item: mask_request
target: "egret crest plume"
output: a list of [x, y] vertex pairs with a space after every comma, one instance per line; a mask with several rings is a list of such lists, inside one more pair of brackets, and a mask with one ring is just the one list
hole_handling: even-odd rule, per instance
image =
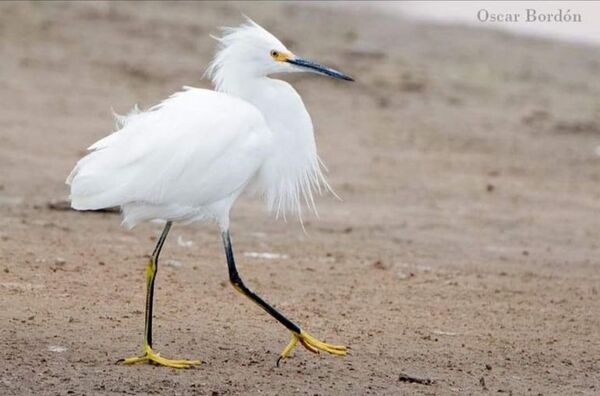
[[282, 52], [289, 52], [285, 46], [272, 34], [248, 17], [244, 15], [246, 22], [238, 27], [221, 27], [223, 35], [219, 37], [211, 35], [212, 38], [218, 41], [218, 48], [204, 75], [210, 78], [217, 91], [227, 92], [228, 84], [239, 83], [238, 79], [247, 75], [258, 76], [264, 76], [278, 71], [276, 65], [264, 61], [272, 49]]

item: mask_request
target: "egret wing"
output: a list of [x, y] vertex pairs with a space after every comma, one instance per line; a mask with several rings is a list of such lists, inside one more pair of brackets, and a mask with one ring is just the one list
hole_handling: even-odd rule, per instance
[[90, 147], [92, 152], [79, 161], [67, 181], [71, 186], [72, 206], [77, 209], [96, 209], [133, 203], [146, 203], [156, 205], [204, 206], [225, 198], [245, 186], [262, 163], [270, 148], [271, 134], [261, 113], [251, 104], [223, 93], [193, 88], [187, 88], [147, 111], [131, 115], [124, 119], [120, 130], [100, 140]]

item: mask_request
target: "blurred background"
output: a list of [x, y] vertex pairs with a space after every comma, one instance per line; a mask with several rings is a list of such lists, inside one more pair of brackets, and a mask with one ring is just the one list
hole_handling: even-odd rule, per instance
[[[0, 4], [0, 337], [4, 358], [0, 363], [0, 394], [141, 394], [153, 392], [175, 394], [456, 394], [492, 392], [560, 394], [596, 394], [600, 386], [599, 222], [600, 196], [600, 15], [598, 2], [389, 2], [379, 3], [241, 2], [4, 2]], [[319, 198], [320, 219], [307, 217], [305, 234], [295, 220], [286, 223], [266, 217], [263, 203], [247, 196], [234, 207], [232, 225], [241, 271], [251, 286], [318, 337], [352, 347], [348, 358], [317, 357], [298, 349], [282, 369], [274, 369], [275, 357], [288, 341], [288, 332], [230, 289], [218, 234], [213, 226], [177, 226], [167, 244], [158, 280], [155, 339], [159, 352], [206, 361], [198, 370], [174, 371], [146, 366], [119, 368], [113, 361], [136, 353], [143, 329], [144, 261], [160, 230], [150, 223], [126, 232], [116, 213], [80, 213], [68, 210], [65, 178], [89, 145], [114, 130], [111, 109], [124, 114], [135, 104], [148, 109], [184, 85], [211, 87], [201, 76], [212, 56], [219, 27], [241, 24], [243, 12], [265, 27], [298, 54], [341, 70], [357, 78], [353, 85], [300, 73], [284, 77], [300, 92], [313, 120], [320, 155], [329, 169], [329, 180], [343, 201], [326, 196]], [[582, 23], [498, 24], [478, 22], [476, 14], [481, 8], [493, 13], [524, 13], [527, 7], [543, 12], [571, 11], [582, 15]], [[436, 381], [430, 385], [405, 382], [402, 373]]]

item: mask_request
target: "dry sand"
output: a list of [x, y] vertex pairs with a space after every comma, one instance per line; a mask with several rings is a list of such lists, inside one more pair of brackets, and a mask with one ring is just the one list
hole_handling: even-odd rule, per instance
[[[593, 150], [600, 142], [600, 49], [522, 38], [500, 33], [414, 23], [389, 17], [289, 4], [155, 3], [1, 3], [0, 17], [0, 395], [126, 394], [213, 395], [242, 394], [600, 394], [600, 227], [600, 160]], [[315, 124], [320, 154], [330, 168], [330, 180], [344, 202], [328, 197], [318, 199], [322, 219], [308, 218], [306, 236], [295, 221], [285, 223], [265, 217], [263, 203], [243, 198], [233, 211], [232, 230], [241, 272], [249, 284], [317, 337], [351, 346], [349, 357], [316, 356], [300, 348], [278, 369], [274, 360], [289, 339], [289, 332], [230, 288], [219, 236], [214, 226], [175, 226], [166, 245], [157, 283], [155, 346], [163, 355], [203, 359], [200, 368], [181, 371], [147, 365], [117, 366], [114, 360], [139, 353], [143, 328], [144, 264], [160, 228], [150, 223], [126, 232], [117, 215], [51, 210], [46, 203], [67, 197], [63, 180], [86, 146], [113, 130], [110, 108], [123, 113], [135, 103], [147, 108], [184, 85], [208, 86], [201, 76], [215, 45], [207, 36], [219, 25], [238, 24], [240, 9], [260, 21], [298, 53], [335, 66], [357, 77], [357, 83], [349, 84], [309, 75], [287, 77], [303, 96]], [[400, 381], [402, 373], [435, 380], [429, 385]], [[281, 259], [252, 258], [252, 251], [289, 255]]]

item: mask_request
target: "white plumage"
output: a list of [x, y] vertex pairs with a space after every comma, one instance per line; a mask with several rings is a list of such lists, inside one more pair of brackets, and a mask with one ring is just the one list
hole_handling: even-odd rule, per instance
[[266, 77], [273, 72], [311, 71], [348, 79], [346, 75], [296, 57], [277, 39], [251, 20], [237, 28], [228, 28], [219, 40], [221, 46], [207, 71], [217, 91], [187, 87], [144, 113], [135, 108], [129, 115], [116, 117], [120, 129], [89, 147], [92, 152], [79, 161], [67, 179], [72, 188], [70, 198], [74, 209], [93, 210], [114, 206], [122, 207], [125, 225], [131, 228], [141, 221], [156, 219], [185, 222], [210, 219], [217, 221], [222, 230], [228, 228], [230, 207], [246, 187], [265, 196], [269, 208], [279, 214], [287, 211], [301, 216], [302, 201], [314, 209], [313, 191], [321, 191], [321, 184], [329, 188], [322, 174], [320, 161], [317, 155], [311, 119], [299, 95], [287, 82]]
[[168, 220], [187, 221], [209, 217], [220, 219], [236, 197], [256, 173], [272, 146], [272, 134], [260, 112], [248, 103], [225, 94], [201, 89], [187, 88], [150, 110], [128, 116], [120, 130], [97, 142], [89, 148], [94, 151], [79, 162], [70, 177], [72, 206], [77, 209], [96, 209], [113, 206], [123, 206], [124, 223], [131, 227], [140, 221], [158, 218]]
[[321, 192], [321, 185], [330, 190], [322, 174], [320, 161], [317, 155], [311, 119], [299, 95], [288, 83], [266, 77], [275, 72], [311, 71], [346, 80], [352, 79], [339, 72], [293, 55], [280, 41], [249, 19], [243, 26], [226, 30], [214, 59], [207, 71], [215, 85], [216, 91], [186, 87], [166, 100], [144, 112], [135, 107], [127, 116], [115, 116], [118, 130], [90, 146], [91, 152], [79, 161], [67, 179], [71, 187], [71, 202], [73, 209], [92, 210], [115, 206], [122, 207], [124, 225], [131, 228], [141, 221], [157, 219], [167, 221], [146, 268], [146, 308], [144, 332], [143, 356], [123, 359], [126, 364], [148, 361], [169, 367], [184, 368], [200, 364], [197, 360], [166, 359], [152, 349], [152, 317], [154, 285], [159, 255], [173, 222], [189, 222], [201, 220], [215, 220], [220, 227], [227, 260], [230, 281], [235, 288], [257, 304], [293, 333], [292, 338], [277, 360], [286, 359], [298, 342], [312, 352], [324, 351], [337, 356], [346, 355], [346, 347], [322, 342], [304, 331], [245, 285], [236, 269], [229, 229], [229, 210], [242, 191], [251, 190], [265, 196], [269, 208], [277, 213], [294, 212], [301, 220], [302, 202], [314, 209], [313, 191]]

